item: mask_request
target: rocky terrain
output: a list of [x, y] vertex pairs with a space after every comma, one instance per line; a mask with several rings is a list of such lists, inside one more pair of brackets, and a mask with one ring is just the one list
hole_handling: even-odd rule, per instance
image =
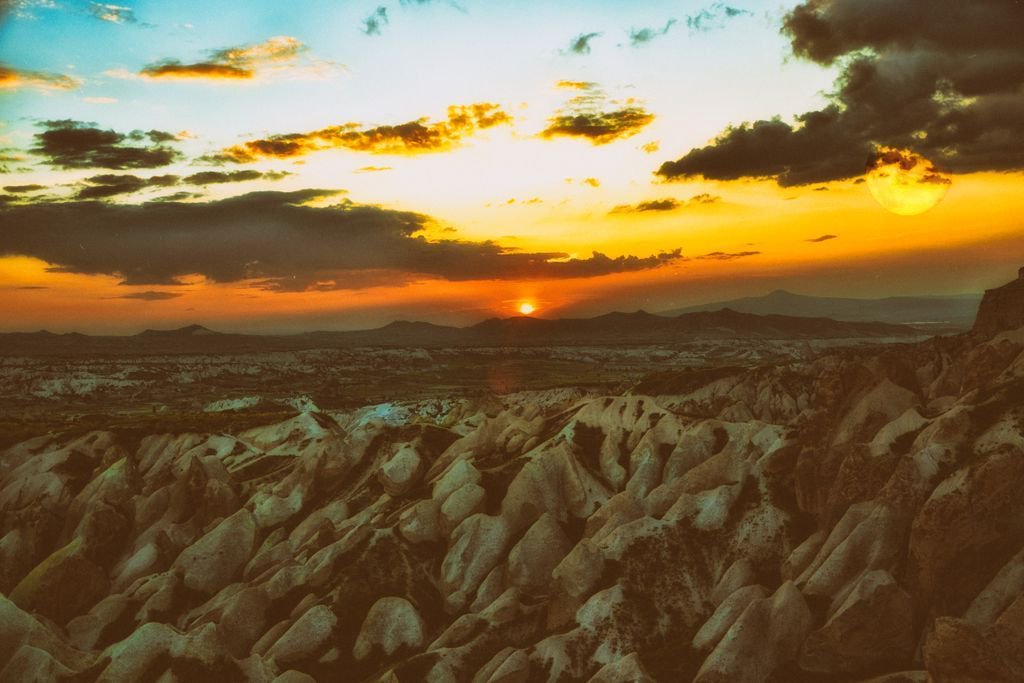
[[1012, 325], [1024, 308], [1017, 286], [987, 299], [974, 332], [912, 344], [841, 349], [748, 369], [731, 365], [662, 370], [615, 396], [561, 387], [439, 401], [394, 402], [339, 411], [296, 403], [289, 418], [236, 431], [75, 430], [33, 437], [0, 452], [0, 681], [449, 681], [734, 682], [869, 681], [873, 683], [1022, 681], [1024, 672], [1024, 328]]

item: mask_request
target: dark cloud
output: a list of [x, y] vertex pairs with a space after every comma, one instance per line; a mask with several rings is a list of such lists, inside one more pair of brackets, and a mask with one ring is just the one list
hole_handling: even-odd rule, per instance
[[745, 251], [732, 253], [717, 251], [713, 252], [696, 257], [699, 260], [713, 260], [728, 261], [753, 256], [760, 255], [761, 252], [757, 251]]
[[654, 120], [654, 116], [633, 99], [622, 103], [609, 100], [597, 84], [586, 82], [570, 82], [561, 83], [571, 83], [580, 93], [571, 99], [564, 108], [549, 119], [548, 126], [539, 134], [541, 138], [566, 137], [575, 137], [587, 139], [594, 145], [602, 145], [633, 136]]
[[721, 201], [721, 197], [707, 193], [701, 193], [694, 196], [689, 200], [689, 204], [715, 204]]
[[0, 210], [0, 255], [25, 255], [40, 258], [62, 272], [116, 275], [129, 285], [180, 284], [180, 278], [196, 273], [216, 282], [253, 280], [273, 289], [350, 287], [354, 277], [363, 286], [394, 283], [392, 276], [368, 277], [373, 272], [415, 274], [452, 280], [589, 277], [655, 268], [681, 259], [678, 249], [646, 257], [594, 255], [584, 259], [571, 259], [564, 252], [530, 253], [513, 250], [491, 241], [429, 240], [421, 233], [431, 222], [427, 216], [341, 201], [330, 207], [311, 207], [302, 203], [334, 194], [320, 189], [291, 192], [258, 192], [207, 203], [152, 202], [139, 205], [124, 205], [99, 202], [70, 202], [8, 206]]
[[0, 63], [0, 91], [24, 88], [30, 88], [46, 90], [68, 90], [76, 88], [81, 85], [81, 81], [66, 75], [48, 72], [19, 69]]
[[609, 214], [623, 214], [653, 212], [664, 212], [673, 211], [688, 206], [705, 205], [717, 203], [721, 198], [705, 193], [693, 196], [689, 201], [678, 200], [674, 198], [667, 198], [645, 201], [632, 205], [620, 205], [613, 208]]
[[185, 62], [175, 59], [168, 59], [145, 66], [138, 74], [144, 77], [155, 79], [210, 79], [245, 80], [255, 78], [261, 70], [285, 66], [293, 66], [301, 55], [307, 52], [308, 48], [300, 41], [290, 36], [277, 36], [260, 43], [243, 45], [211, 51], [207, 60], [195, 62]]
[[183, 296], [182, 293], [159, 291], [145, 291], [141, 292], [135, 292], [111, 298], [119, 299], [140, 300], [150, 302], [169, 300]]
[[717, 2], [691, 15], [686, 16], [685, 23], [691, 31], [704, 32], [724, 28], [726, 21], [742, 16], [752, 16], [753, 12], [727, 5], [722, 2]]
[[170, 164], [181, 156], [178, 151], [166, 145], [175, 136], [162, 131], [136, 131], [126, 134], [100, 129], [91, 124], [70, 120], [60, 120], [43, 122], [44, 131], [35, 135], [36, 145], [32, 150], [35, 154], [47, 157], [49, 165], [64, 168], [106, 168], [118, 170], [132, 168], [156, 168]]
[[620, 205], [613, 208], [610, 213], [614, 214], [673, 211], [682, 207], [685, 204], [673, 198], [666, 198], [641, 202], [635, 205]]
[[184, 178], [184, 182], [188, 184], [199, 185], [220, 184], [224, 183], [243, 182], [261, 179], [268, 180], [279, 180], [292, 174], [285, 172], [260, 172], [252, 170], [241, 170], [230, 172], [206, 171], [190, 175]]
[[587, 139], [596, 145], [601, 145], [634, 135], [654, 120], [654, 115], [639, 107], [627, 107], [616, 111], [598, 112], [588, 112], [559, 115], [549, 120], [549, 125], [540, 135], [545, 138], [560, 137], [578, 137]]
[[712, 143], [662, 165], [658, 173], [668, 179], [695, 176], [724, 180], [748, 177], [776, 179], [780, 185], [798, 185], [850, 178], [863, 174], [865, 159], [872, 160], [879, 147], [911, 150], [955, 172], [1000, 171], [1024, 169], [1024, 42], [1024, 3], [1005, 0], [888, 2], [880, 0], [805, 0], [785, 16], [783, 27], [796, 56], [826, 65], [840, 63], [840, 75], [826, 107], [799, 115], [792, 124], [779, 119], [763, 120], [728, 128]]
[[[200, 186], [258, 180], [278, 180], [291, 174], [287, 172], [261, 172], [253, 170], [242, 170], [231, 172], [208, 171], [196, 173], [183, 178], [176, 175], [159, 175], [146, 178], [125, 174], [103, 174], [90, 177], [85, 179], [86, 186], [81, 188], [76, 195], [76, 199], [83, 200], [101, 199], [125, 194], [129, 194], [153, 187], [169, 187], [181, 183]], [[190, 198], [197, 196], [186, 192], [171, 197]]]
[[24, 185], [12, 185], [4, 186], [3, 188], [6, 192], [13, 193], [24, 193], [35, 192], [41, 190], [46, 189], [46, 186], [35, 184], [28, 184]]
[[397, 125], [386, 125], [367, 128], [353, 122], [306, 133], [283, 134], [246, 142], [204, 159], [216, 163], [248, 163], [264, 158], [288, 158], [302, 156], [315, 151], [334, 148], [342, 148], [374, 154], [411, 155], [449, 150], [458, 147], [464, 139], [479, 131], [512, 122], [512, 118], [498, 105], [487, 103], [449, 106], [446, 120], [431, 123], [425, 118]]
[[184, 191], [180, 191], [167, 195], [153, 198], [148, 201], [153, 202], [160, 203], [169, 202], [179, 202], [191, 199], [197, 199], [205, 196], [201, 193]]
[[916, 154], [903, 150], [884, 148], [879, 148], [869, 159], [867, 165], [867, 172], [877, 172], [882, 175], [891, 172], [907, 172], [917, 170], [914, 174], [904, 174], [905, 181], [909, 182], [912, 177], [915, 183], [946, 185], [951, 185], [951, 178], [931, 162]]
[[666, 35], [677, 22], [677, 19], [669, 19], [662, 28], [650, 28], [632, 29], [630, 32], [630, 42], [633, 47], [638, 47], [650, 42], [658, 37]]
[[368, 16], [363, 22], [362, 32], [367, 35], [380, 35], [383, 27], [389, 23], [387, 8], [384, 6], [378, 6], [375, 11]]
[[142, 178], [131, 175], [109, 174], [103, 174], [87, 178], [85, 182], [89, 184], [81, 189], [76, 193], [76, 198], [82, 200], [98, 199], [137, 192], [150, 187], [168, 187], [178, 183], [179, 177], [175, 175], [164, 175]]
[[804, 240], [811, 243], [819, 243], [839, 238], [837, 235], [829, 234], [825, 234], [818, 237]]
[[581, 55], [591, 53], [591, 41], [603, 34], [597, 32], [589, 33], [579, 34], [571, 40], [567, 49], [566, 53]]

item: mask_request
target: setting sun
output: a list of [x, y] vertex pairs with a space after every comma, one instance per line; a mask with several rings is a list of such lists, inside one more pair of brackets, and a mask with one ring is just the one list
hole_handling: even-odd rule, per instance
[[525, 302], [519, 306], [518, 311], [523, 315], [530, 315], [536, 311], [535, 307], [531, 303]]

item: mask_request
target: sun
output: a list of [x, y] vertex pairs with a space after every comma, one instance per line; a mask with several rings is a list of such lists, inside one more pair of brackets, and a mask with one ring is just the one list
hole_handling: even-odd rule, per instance
[[872, 195], [881, 206], [898, 215], [909, 216], [921, 214], [934, 207], [945, 195], [952, 181], [949, 175], [940, 171], [928, 159], [907, 150], [880, 148], [869, 162], [866, 174], [866, 182]]
[[535, 312], [536, 309], [534, 305], [528, 302], [524, 302], [519, 305], [518, 309], [519, 313], [523, 315], [528, 316]]

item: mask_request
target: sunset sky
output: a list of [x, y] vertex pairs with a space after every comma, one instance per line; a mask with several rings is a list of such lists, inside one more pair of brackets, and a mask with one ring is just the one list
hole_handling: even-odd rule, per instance
[[441, 0], [151, 1], [0, 0], [0, 329], [127, 333], [196, 322], [225, 331], [283, 331], [369, 327], [400, 318], [457, 324], [516, 314], [524, 302], [546, 317], [594, 315], [613, 310], [658, 310], [786, 288], [800, 293], [860, 297], [977, 292], [1012, 278], [1024, 259], [1024, 3], [1013, 0], [845, 0], [792, 2]]

